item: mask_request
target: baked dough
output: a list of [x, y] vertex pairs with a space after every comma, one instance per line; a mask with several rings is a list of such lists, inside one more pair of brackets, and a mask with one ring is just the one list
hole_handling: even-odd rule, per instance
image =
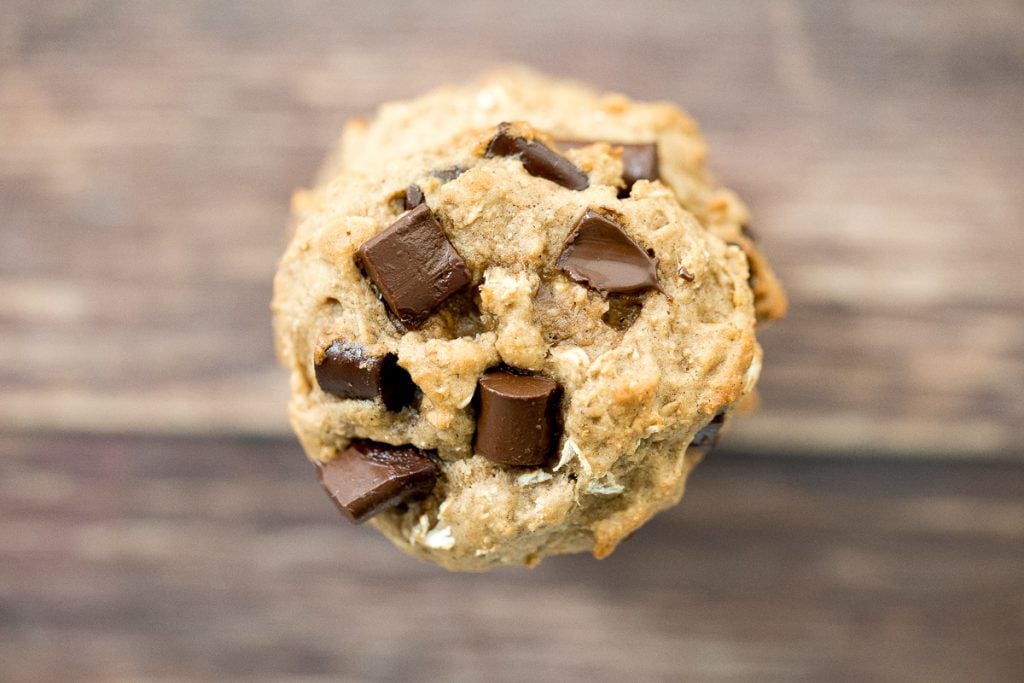
[[[351, 120], [315, 188], [295, 193], [291, 237], [274, 282], [273, 312], [276, 349], [291, 378], [290, 421], [312, 461], [328, 465], [356, 439], [415, 448], [434, 457], [440, 473], [431, 492], [387, 508], [368, 522], [408, 552], [454, 570], [479, 570], [505, 564], [533, 565], [546, 555], [590, 550], [602, 558], [655, 513], [680, 501], [687, 474], [708, 450], [711, 437], [737, 403], [752, 392], [761, 368], [761, 351], [755, 339], [756, 318], [779, 317], [785, 310], [785, 296], [744, 229], [750, 217], [733, 192], [717, 186], [703, 168], [705, 147], [692, 120], [671, 104], [641, 103], [517, 69], [495, 73], [468, 87], [440, 89], [411, 101], [385, 105], [371, 121]], [[448, 298], [414, 330], [398, 321], [358, 262], [359, 248], [406, 214], [406, 193], [414, 185], [470, 274], [470, 284]], [[474, 451], [479, 379], [498, 366], [549, 378], [560, 385], [558, 431], [550, 459], [539, 467], [502, 465]], [[615, 221], [633, 241], [656, 256], [658, 286], [628, 297], [610, 295], [568, 277], [557, 265], [575, 226], [588, 211]], [[393, 357], [418, 389], [416, 399], [397, 410], [378, 399], [343, 398], [321, 389], [316, 366], [336, 339], [358, 345], [373, 357]], [[576, 191], [529, 172], [520, 157], [487, 154], [502, 122], [517, 134], [557, 152], [587, 175], [588, 187]], [[661, 180], [637, 180], [624, 198], [622, 148], [615, 143], [656, 143]]]

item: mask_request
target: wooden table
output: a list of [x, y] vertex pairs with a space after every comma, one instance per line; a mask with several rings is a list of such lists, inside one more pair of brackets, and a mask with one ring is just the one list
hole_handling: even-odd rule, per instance
[[[1010, 0], [916, 3], [882, 1], [500, 2], [55, 2], [7, 0], [0, 11], [0, 680], [611, 680], [1016, 681], [1024, 678], [1024, 283], [1019, 273], [1024, 256], [1024, 6]], [[456, 577], [409, 560], [367, 530], [345, 527], [319, 492], [285, 422], [286, 379], [273, 360], [269, 329], [270, 274], [282, 249], [289, 193], [310, 179], [346, 117], [513, 60], [641, 97], [677, 100], [699, 119], [711, 146], [711, 167], [749, 201], [757, 232], [792, 295], [790, 319], [764, 330], [763, 409], [729, 433], [726, 448], [697, 471], [685, 504], [659, 518], [603, 563], [580, 557], [551, 560], [538, 569]]]
[[370, 529], [349, 526], [322, 493], [292, 439], [77, 436], [5, 437], [0, 470], [0, 680], [129, 680], [578, 681], [1015, 681], [1024, 670], [1024, 468], [1012, 463], [901, 462], [747, 457], [716, 453], [696, 471], [684, 504], [657, 518], [601, 563], [587, 556], [551, 557], [534, 570], [510, 569], [484, 574], [452, 574], [404, 556]]
[[538, 2], [372, 3], [294, 2], [57, 3], [7, 1], [0, 31], [0, 218], [4, 226], [0, 251], [0, 427], [146, 433], [287, 434], [282, 408], [286, 384], [269, 347], [269, 278], [283, 246], [288, 198], [293, 188], [309, 181], [344, 119], [391, 98], [413, 96], [435, 83], [461, 80], [513, 59], [641, 97], [677, 100], [700, 119], [711, 145], [711, 167], [750, 202], [764, 246], [790, 289], [794, 306], [787, 322], [765, 330], [764, 410], [731, 435], [742, 449], [808, 453], [852, 453], [1020, 457], [1024, 431], [1024, 177], [1024, 37], [1024, 8], [1013, 2], [929, 3], [927, 8], [892, 2], [635, 2]]

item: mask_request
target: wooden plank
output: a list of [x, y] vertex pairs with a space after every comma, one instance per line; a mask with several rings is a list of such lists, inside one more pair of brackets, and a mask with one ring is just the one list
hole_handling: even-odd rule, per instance
[[344, 119], [389, 98], [411, 96], [436, 82], [461, 79], [513, 59], [641, 97], [675, 99], [698, 116], [711, 143], [713, 169], [750, 202], [766, 249], [791, 290], [791, 318], [765, 331], [764, 408], [759, 416], [737, 426], [730, 438], [741, 448], [807, 453], [834, 452], [1019, 456], [1024, 428], [1024, 281], [1017, 274], [1024, 255], [1024, 165], [1020, 164], [1024, 6], [999, 0], [919, 6], [877, 1], [849, 3], [770, 2], [631, 3], [573, 1], [557, 3], [442, 3], [28, 3], [6, 3], [0, 43], [0, 429], [285, 434], [285, 380], [271, 356], [267, 302], [274, 263], [283, 246], [287, 201], [292, 188], [309, 180]]
[[1024, 468], [1018, 463], [903, 462], [739, 457], [717, 452], [695, 472], [684, 504], [658, 517], [603, 562], [582, 555], [548, 559], [534, 570], [512, 569], [477, 575], [455, 575], [404, 556], [371, 530], [345, 523], [316, 484], [311, 468], [291, 440], [70, 436], [26, 438], [0, 436], [0, 654], [4, 681], [93, 680], [623, 681], [733, 680], [882, 681], [1012, 681], [1024, 670]]

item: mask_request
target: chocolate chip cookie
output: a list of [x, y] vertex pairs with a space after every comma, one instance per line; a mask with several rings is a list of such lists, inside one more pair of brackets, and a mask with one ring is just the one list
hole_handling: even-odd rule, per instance
[[745, 228], [750, 217], [734, 194], [717, 186], [703, 168], [704, 146], [691, 119], [670, 104], [639, 103], [517, 69], [492, 75], [471, 86], [438, 90], [413, 101], [384, 105], [373, 120], [350, 122], [317, 187], [295, 194], [291, 240], [275, 278], [273, 309], [277, 353], [291, 374], [290, 419], [329, 496], [351, 521], [370, 523], [406, 551], [451, 569], [480, 570], [503, 564], [535, 564], [546, 555], [589, 550], [601, 558], [658, 511], [679, 502], [688, 471], [712, 448], [738, 402], [754, 390], [762, 355], [755, 338], [756, 321], [780, 316], [786, 299]]

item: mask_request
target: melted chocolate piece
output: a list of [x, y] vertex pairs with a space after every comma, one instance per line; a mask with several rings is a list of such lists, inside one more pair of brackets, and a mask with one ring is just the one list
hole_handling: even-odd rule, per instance
[[[622, 151], [623, 176], [624, 186], [618, 193], [619, 198], [628, 197], [636, 180], [642, 179], [654, 181], [660, 179], [658, 152], [657, 143], [624, 143], [609, 141], [609, 145], [621, 147]], [[587, 146], [596, 142], [591, 140], [556, 140], [557, 145], [564, 149], [572, 149]]]
[[628, 236], [619, 225], [589, 208], [577, 224], [569, 238], [555, 266], [565, 272], [573, 281], [587, 286], [603, 294], [632, 294], [648, 289], [660, 289], [657, 277], [657, 259]]
[[705, 456], [711, 452], [718, 443], [720, 438], [720, 431], [725, 421], [725, 412], [718, 412], [707, 425], [697, 432], [690, 444], [689, 448], [700, 450]]
[[657, 145], [653, 143], [646, 144], [622, 144], [623, 179], [625, 186], [619, 193], [620, 198], [629, 195], [634, 184], [638, 180], [660, 180]]
[[501, 465], [524, 466], [540, 465], [547, 462], [557, 439], [558, 425], [557, 412], [562, 391], [557, 382], [547, 377], [519, 375], [499, 370], [484, 375], [478, 382], [479, 411], [473, 451]]
[[397, 365], [397, 358], [393, 353], [382, 356], [368, 355], [361, 345], [339, 339], [332, 342], [325, 351], [321, 360], [315, 366], [316, 379], [322, 390], [339, 397], [350, 399], [373, 399], [380, 397], [388, 410], [399, 411], [412, 400], [416, 388], [407, 371]]
[[695, 277], [686, 267], [681, 265], [678, 270], [678, 275], [688, 282], [694, 282]]
[[450, 297], [471, 282], [471, 272], [447, 239], [441, 227], [426, 204], [422, 204], [404, 215], [384, 231], [367, 241], [358, 250], [357, 261], [377, 288], [388, 307], [403, 325], [410, 329], [417, 329]]
[[317, 466], [318, 479], [339, 510], [355, 523], [359, 523], [384, 510], [431, 491], [441, 470], [434, 461], [412, 446], [394, 446], [376, 442], [359, 440], [352, 443], [332, 460]]
[[425, 202], [425, 198], [422, 191], [418, 185], [414, 184], [410, 184], [406, 190], [404, 200], [404, 210], [410, 210], [417, 207]]
[[435, 177], [439, 179], [443, 182], [448, 182], [457, 178], [468, 169], [457, 166], [447, 168], [435, 171], [431, 174]]
[[532, 175], [547, 179], [571, 190], [585, 190], [589, 185], [589, 180], [586, 174], [565, 158], [541, 143], [514, 135], [509, 124], [503, 123], [498, 126], [498, 132], [488, 145], [485, 156], [519, 156], [526, 171]]

